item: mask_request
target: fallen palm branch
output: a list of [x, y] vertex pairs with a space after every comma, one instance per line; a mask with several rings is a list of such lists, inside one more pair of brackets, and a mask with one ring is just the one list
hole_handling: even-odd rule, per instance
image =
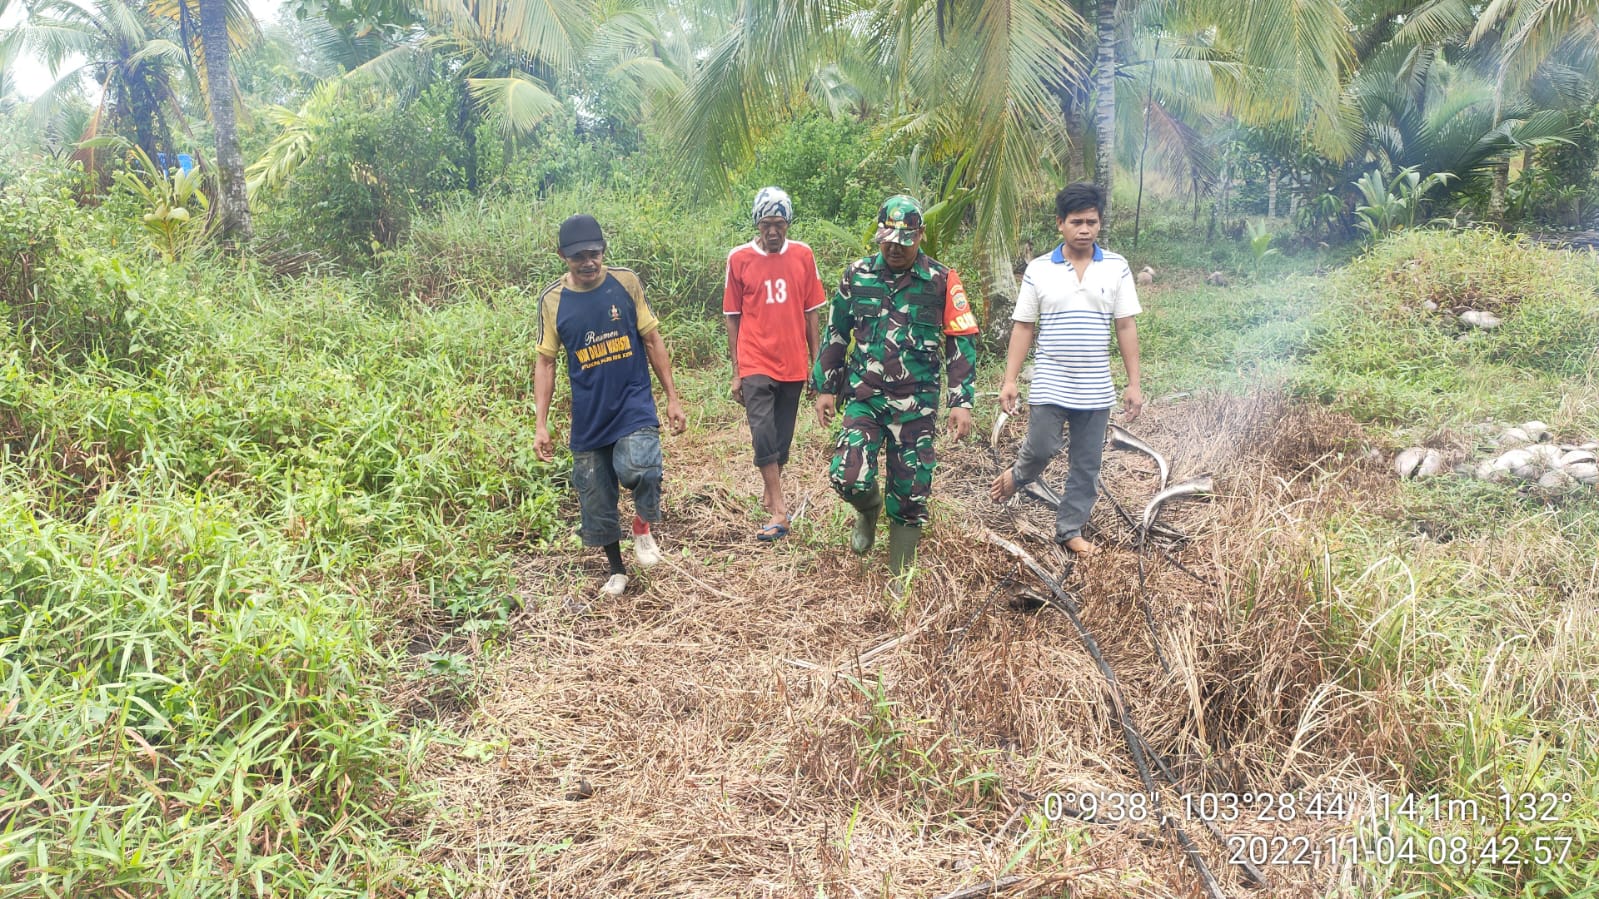
[[1213, 899], [1223, 899], [1224, 894], [1193, 842], [1174, 817], [1165, 812], [1161, 793], [1151, 773], [1145, 758], [1143, 737], [1138, 731], [1124, 700], [1118, 679], [1103, 655], [1097, 641], [1081, 619], [1076, 603], [1023, 547], [990, 531], [985, 530], [985, 539], [1016, 557], [1048, 587], [1051, 595], [1044, 597], [1048, 603], [1066, 614], [1077, 631], [1085, 649], [1105, 679], [1110, 689], [1110, 694], [1127, 747], [1160, 823], [1171, 831], [1193, 866], [1207, 893]]
[[[1236, 859], [1242, 869], [1246, 881], [1255, 887], [1266, 888], [1269, 884], [1263, 872], [1246, 857], [1239, 853]], [[1154, 761], [1163, 779], [1174, 788], [1182, 789], [1177, 776], [1170, 767], [1148, 744], [1146, 739], [1144, 746], [1147, 756]], [[1199, 819], [1218, 844], [1224, 847], [1228, 847], [1228, 837], [1209, 817], [1201, 815]]]

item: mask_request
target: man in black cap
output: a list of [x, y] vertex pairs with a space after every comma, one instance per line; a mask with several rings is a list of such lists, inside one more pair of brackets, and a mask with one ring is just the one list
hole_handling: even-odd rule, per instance
[[631, 530], [635, 557], [640, 567], [649, 568], [662, 559], [650, 525], [659, 521], [662, 459], [658, 419], [648, 369], [653, 368], [666, 394], [668, 420], [675, 435], [686, 430], [686, 418], [675, 387], [668, 352], [655, 316], [646, 302], [640, 280], [632, 270], [604, 265], [606, 243], [600, 225], [591, 215], [579, 214], [566, 219], [559, 228], [558, 253], [569, 271], [545, 289], [538, 300], [538, 338], [535, 377], [536, 429], [535, 450], [540, 460], [552, 461], [555, 453], [547, 416], [554, 392], [556, 359], [564, 350], [572, 393], [570, 446], [573, 456], [573, 482], [580, 500], [582, 543], [605, 548], [611, 574], [600, 590], [602, 596], [619, 596], [626, 590], [627, 576], [620, 549], [619, 484], [632, 491], [635, 509]]

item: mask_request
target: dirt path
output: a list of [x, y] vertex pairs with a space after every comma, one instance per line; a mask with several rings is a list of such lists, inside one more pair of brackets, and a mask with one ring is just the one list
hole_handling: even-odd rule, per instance
[[[813, 425], [803, 426], [786, 484], [808, 503], [789, 540], [756, 544], [758, 478], [747, 462], [747, 431], [729, 418], [668, 444], [667, 560], [618, 600], [575, 620], [561, 611], [561, 600], [594, 589], [603, 567], [593, 553], [566, 552], [529, 559], [522, 578], [529, 595], [506, 652], [492, 664], [474, 710], [444, 724], [463, 737], [459, 751], [431, 759], [426, 773], [443, 791], [431, 826], [440, 858], [481, 875], [483, 896], [935, 896], [995, 878], [1020, 877], [1004, 895], [1198, 896], [1198, 882], [1171, 841], [1138, 814], [1140, 786], [1101, 679], [1064, 615], [1011, 609], [1017, 591], [1040, 585], [979, 536], [985, 526], [1026, 543], [1055, 571], [1064, 560], [1046, 541], [1052, 513], [1026, 501], [996, 509], [984, 496], [996, 468], [986, 445], [942, 446], [934, 517], [913, 589], [902, 602], [885, 593], [883, 547], [862, 563], [845, 548], [851, 512], [826, 489], [826, 446]], [[1209, 470], [1224, 484], [1217, 502], [1174, 505], [1166, 519], [1195, 538], [1176, 552], [1210, 587], [1166, 564], [1149, 565], [1152, 626], [1145, 617], [1128, 533], [1104, 501], [1094, 519], [1107, 550], [1068, 576], [1151, 744], [1184, 775], [1188, 793], [1353, 791], [1363, 782], [1317, 754], [1339, 719], [1310, 701], [1325, 680], [1291, 596], [1240, 613], [1237, 574], [1216, 563], [1252, 528], [1275, 526], [1261, 509], [1333, 488], [1292, 472], [1321, 452], [1311, 438], [1271, 470], [1249, 453], [1282, 418], [1274, 403], [1213, 399], [1155, 406], [1135, 430], [1171, 456], [1174, 478]], [[1141, 457], [1107, 452], [1106, 485], [1135, 510], [1153, 493], [1154, 467]], [[1269, 866], [1273, 896], [1318, 895], [1345, 873], [1327, 865]], [[1244, 893], [1227, 852], [1191, 818], [1183, 824], [1231, 895]], [[1337, 820], [1248, 821], [1248, 833], [1321, 838], [1336, 831]], [[1077, 819], [1083, 792], [1101, 798], [1097, 823]], [[1025, 426], [1013, 421], [1007, 435], [1006, 462]], [[1157, 639], [1173, 670], [1157, 661]]]

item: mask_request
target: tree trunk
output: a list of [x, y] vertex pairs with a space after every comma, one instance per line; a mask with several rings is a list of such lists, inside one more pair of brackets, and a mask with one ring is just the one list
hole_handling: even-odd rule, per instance
[[1098, 0], [1096, 25], [1098, 42], [1095, 70], [1095, 125], [1096, 137], [1094, 181], [1104, 191], [1106, 207], [1104, 225], [1108, 231], [1111, 218], [1111, 194], [1114, 177], [1116, 34], [1115, 22], [1116, 0]]
[[158, 154], [164, 148], [158, 144], [156, 133], [157, 111], [155, 102], [142, 72], [136, 72], [126, 79], [123, 93], [127, 97], [128, 107], [124, 112], [133, 124], [137, 145], [157, 167], [162, 167]]
[[1275, 220], [1277, 216], [1277, 200], [1279, 176], [1279, 169], [1273, 165], [1268, 171], [1268, 205], [1267, 216], [1268, 220]]
[[1494, 164], [1489, 207], [1489, 220], [1497, 226], [1503, 227], [1506, 221], [1508, 180], [1509, 174], [1509, 159], [1501, 159]]
[[1063, 159], [1065, 182], [1070, 183], [1076, 180], [1074, 160], [1080, 158], [1086, 145], [1085, 127], [1081, 109], [1081, 97], [1073, 87], [1067, 87], [1061, 92], [1060, 105], [1062, 117], [1069, 145]]
[[1229, 206], [1231, 182], [1230, 173], [1230, 163], [1224, 161], [1220, 179], [1220, 192], [1219, 201], [1221, 216], [1224, 220], [1231, 214]]
[[206, 70], [206, 86], [216, 141], [216, 160], [221, 186], [217, 200], [223, 241], [238, 244], [249, 243], [252, 231], [242, 156], [238, 139], [226, 20], [226, 0], [198, 0], [201, 50]]
[[[455, 124], [456, 133], [462, 139], [466, 149], [466, 170], [467, 190], [475, 195], [478, 189], [478, 153], [476, 145], [476, 131], [474, 119], [472, 115], [473, 105], [469, 90], [462, 86], [458, 102]], [[511, 153], [506, 153], [502, 165], [501, 175], [512, 158]]]

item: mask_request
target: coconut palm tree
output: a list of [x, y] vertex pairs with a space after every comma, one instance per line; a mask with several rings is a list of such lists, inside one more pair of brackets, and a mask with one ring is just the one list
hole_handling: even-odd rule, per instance
[[1528, 79], [1545, 63], [1553, 59], [1563, 59], [1592, 74], [1599, 61], [1599, 0], [1490, 0], [1470, 30], [1471, 43], [1479, 43], [1490, 37], [1498, 37], [1500, 46], [1501, 76], [1517, 83]]
[[36, 0], [20, 32], [29, 46], [42, 57], [56, 79], [34, 102], [35, 115], [47, 118], [80, 89], [80, 79], [90, 79], [98, 86], [101, 100], [91, 119], [93, 131], [104, 125], [134, 133], [136, 144], [152, 159], [172, 149], [171, 124], [183, 120], [173, 88], [181, 79], [185, 64], [184, 53], [164, 21], [139, 4], [122, 0]]
[[[1415, 60], [1412, 78], [1430, 76], [1432, 60], [1452, 58], [1466, 68], [1477, 83], [1490, 86], [1491, 124], [1500, 135], [1490, 161], [1489, 219], [1502, 223], [1505, 219], [1511, 155], [1534, 147], [1533, 140], [1560, 139], [1568, 114], [1591, 104], [1591, 86], [1599, 76], [1599, 4], [1592, 0], [1491, 0], [1485, 7], [1467, 0], [1427, 0], [1405, 14], [1403, 25], [1395, 30], [1388, 45]], [[1464, 127], [1480, 124], [1480, 113], [1467, 117]], [[1472, 108], [1481, 109], [1480, 99]]]
[[899, 0], [748, 0], [723, 37], [706, 52], [671, 117], [680, 163], [698, 183], [726, 184], [729, 173], [748, 163], [767, 129], [799, 102], [806, 85], [823, 85], [830, 67], [860, 57], [872, 64], [869, 79], [858, 83], [880, 95], [878, 112], [885, 117], [885, 151], [895, 158], [920, 145], [931, 165], [952, 165], [964, 157], [966, 183], [979, 187], [973, 203], [980, 244], [994, 270], [1007, 266], [1022, 214], [1044, 186], [1049, 170], [1059, 168], [1069, 144], [1060, 114], [1060, 94], [1088, 71], [1078, 49], [1091, 31], [1081, 17], [1067, 5], [1046, 0], [993, 0], [986, 2]]
[[231, 56], [260, 38], [259, 28], [246, 0], [148, 0], [150, 12], [176, 27], [203, 96], [215, 136], [216, 168], [221, 188], [214, 203], [221, 237], [231, 243], [249, 243], [252, 229], [245, 185], [244, 162], [239, 148], [237, 118], [238, 91], [231, 72]]
[[[1024, 200], [1036, 197], [1051, 170], [1069, 169], [1070, 139], [1093, 131], [1096, 181], [1111, 186], [1117, 147], [1129, 144], [1118, 136], [1117, 110], [1130, 108], [1119, 96], [1145, 63], [1125, 63], [1118, 54], [1156, 27], [1195, 38], [1171, 44], [1175, 65], [1159, 75], [1172, 88], [1201, 68], [1206, 101], [1172, 99], [1163, 109], [1209, 107], [1250, 121], [1302, 120], [1307, 131], [1335, 146], [1342, 117], [1337, 87], [1351, 60], [1346, 21], [1335, 0], [1252, 0], [1243, 4], [1177, 0], [1098, 3], [1082, 11], [1058, 0], [810, 0], [806, 2], [752, 0], [742, 5], [734, 26], [705, 56], [677, 110], [678, 144], [691, 174], [715, 178], [746, 161], [764, 129], [786, 111], [803, 85], [852, 46], [863, 45], [878, 57], [877, 76], [895, 89], [883, 111], [891, 118], [890, 136], [923, 143], [934, 165], [971, 157], [965, 180], [974, 190], [979, 242], [996, 270], [1007, 263]], [[1195, 125], [1170, 116], [1169, 134], [1183, 133], [1197, 149]], [[1092, 129], [1080, 129], [1073, 115], [1091, 109]]]
[[198, 41], [203, 62], [205, 91], [215, 136], [217, 166], [221, 188], [217, 196], [220, 219], [220, 234], [225, 241], [247, 243], [253, 238], [243, 159], [239, 144], [235, 103], [237, 94], [231, 73], [230, 58], [233, 46], [230, 34], [230, 19], [246, 20], [253, 29], [254, 22], [246, 6], [241, 17], [236, 8], [231, 14], [227, 0], [196, 0], [198, 24]]
[[427, 25], [407, 30], [401, 39], [348, 71], [333, 88], [315, 91], [297, 111], [277, 109], [268, 113], [284, 129], [262, 157], [251, 166], [251, 189], [271, 188], [284, 182], [312, 151], [315, 125], [346, 90], [371, 89], [406, 93], [442, 71], [461, 79], [472, 102], [462, 108], [455, 127], [468, 142], [475, 137], [477, 117], [491, 123], [508, 139], [525, 136], [569, 102], [583, 115], [602, 107], [636, 118], [651, 101], [681, 91], [683, 81], [658, 51], [665, 42], [660, 11], [642, 0], [565, 0], [561, 3], [521, 0], [463, 3], [458, 0], [428, 0], [422, 6]]

